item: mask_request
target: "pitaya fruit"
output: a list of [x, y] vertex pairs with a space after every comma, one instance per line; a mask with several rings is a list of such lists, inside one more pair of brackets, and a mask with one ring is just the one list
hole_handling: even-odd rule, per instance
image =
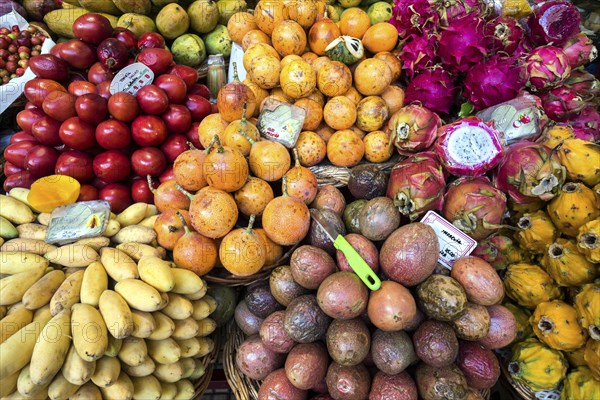
[[529, 76], [529, 84], [532, 90], [543, 91], [560, 85], [569, 75], [571, 71], [567, 56], [560, 48], [551, 46], [538, 47], [531, 51], [525, 62], [527, 72]]
[[600, 102], [600, 81], [597, 79], [590, 73], [582, 69], [576, 69], [571, 72], [569, 77], [563, 82], [563, 86], [567, 87], [575, 91], [580, 97], [589, 102]]
[[426, 108], [416, 104], [412, 104], [403, 107], [391, 116], [388, 122], [388, 128], [391, 134], [391, 140], [394, 145], [400, 154], [407, 155], [425, 150], [432, 146], [437, 137], [437, 130], [442, 125], [440, 117], [437, 114]]
[[484, 17], [488, 15], [491, 11], [482, 0], [429, 0], [433, 7], [439, 14], [441, 26], [447, 26], [457, 19], [468, 14], [476, 13]]
[[442, 214], [451, 223], [476, 240], [482, 240], [501, 228], [501, 224], [507, 208], [505, 194], [493, 186], [487, 177], [461, 177], [449, 185], [445, 198]]
[[569, 60], [569, 64], [572, 69], [585, 65], [593, 61], [598, 55], [598, 51], [589, 37], [583, 33], [580, 33], [570, 38], [569, 38], [563, 46], [563, 50]]
[[569, 120], [568, 123], [573, 129], [574, 133], [577, 138], [594, 142], [600, 142], [600, 113], [592, 106], [587, 106], [577, 115]]
[[504, 154], [504, 150], [500, 133], [493, 128], [493, 123], [485, 123], [479, 117], [471, 116], [441, 127], [438, 131], [439, 137], [434, 146], [434, 150], [448, 173], [459, 176], [481, 176], [498, 165]]
[[470, 255], [481, 258], [482, 258], [493, 266], [496, 270], [504, 270], [511, 264], [516, 263], [527, 262], [531, 260], [531, 255], [522, 249], [510, 237], [499, 234], [498, 235], [494, 235], [482, 241], [479, 241], [477, 246]]
[[514, 59], [496, 55], [470, 68], [466, 76], [464, 82], [465, 87], [464, 96], [474, 105], [477, 110], [481, 110], [515, 98], [523, 88], [527, 80], [523, 68], [515, 63]]
[[439, 17], [437, 13], [431, 6], [427, 0], [417, 0], [405, 1], [401, 0], [395, 2], [392, 11], [392, 17], [388, 22], [396, 27], [400, 38], [405, 38], [412, 34], [419, 33], [431, 33], [435, 31], [438, 25]]
[[455, 85], [452, 77], [450, 73], [441, 68], [434, 68], [425, 70], [410, 81], [405, 92], [405, 102], [408, 103], [415, 101], [419, 101], [422, 105], [437, 113], [448, 114], [455, 100], [459, 88]]
[[516, 204], [534, 202], [536, 197], [544, 201], [548, 201], [558, 194], [566, 178], [566, 170], [561, 164], [555, 151], [541, 144], [526, 141], [522, 141], [509, 146], [505, 156], [496, 171], [494, 182], [497, 188], [508, 194]]
[[516, 19], [508, 17], [499, 16], [490, 20], [486, 23], [484, 32], [489, 43], [488, 48], [494, 53], [502, 52], [511, 55], [516, 51], [524, 36], [524, 31]]
[[567, 87], [561, 86], [540, 95], [544, 110], [551, 119], [558, 122], [563, 122], [577, 115], [587, 104], [575, 91]]
[[530, 29], [530, 35], [536, 45], [540, 46], [550, 44], [554, 46], [561, 46], [572, 36], [579, 32], [581, 18], [580, 13], [576, 7], [569, 1], [546, 1], [534, 10], [534, 13], [528, 19], [528, 25]]
[[402, 161], [394, 166], [391, 172], [386, 195], [393, 200], [400, 213], [407, 217], [413, 221], [429, 210], [441, 210], [443, 203], [443, 197], [446, 184], [443, 172], [436, 155], [432, 152], [423, 152], [412, 156]]
[[412, 34], [403, 41], [399, 56], [403, 64], [402, 68], [405, 70], [408, 77], [412, 78], [417, 74], [425, 70], [436, 63], [437, 59], [436, 52], [439, 35], [421, 34], [422, 35]]
[[440, 35], [438, 53], [442, 62], [452, 73], [465, 72], [473, 65], [481, 61], [487, 53], [486, 44], [486, 40], [484, 32], [485, 22], [476, 12], [451, 21], [449, 25], [443, 29]]

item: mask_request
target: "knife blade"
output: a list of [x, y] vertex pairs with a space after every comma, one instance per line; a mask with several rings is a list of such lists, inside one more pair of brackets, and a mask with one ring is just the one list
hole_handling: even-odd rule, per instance
[[344, 237], [343, 235], [339, 234], [323, 216], [319, 210], [315, 209], [310, 209], [310, 213], [313, 220], [332, 242], [335, 248], [344, 254], [350, 266], [357, 275], [370, 290], [375, 291], [381, 287], [381, 282], [379, 278], [360, 255]]

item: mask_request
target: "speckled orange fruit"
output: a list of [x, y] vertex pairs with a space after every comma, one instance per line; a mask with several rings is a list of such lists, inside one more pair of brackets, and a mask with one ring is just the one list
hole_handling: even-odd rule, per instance
[[398, 39], [398, 31], [393, 25], [387, 22], [381, 22], [371, 26], [362, 37], [362, 41], [365, 49], [372, 53], [377, 53], [385, 51], [392, 51], [396, 46]]
[[254, 15], [247, 12], [236, 12], [229, 20], [227, 26], [227, 30], [232, 41], [236, 43], [241, 45], [243, 39], [246, 33], [252, 30], [259, 29], [255, 22]]
[[254, 44], [259, 43], [264, 43], [270, 45], [272, 44], [270, 36], [265, 33], [259, 29], [254, 29], [247, 32], [244, 36], [242, 40], [242, 44], [241, 45], [243, 50], [245, 51], [249, 48]]
[[275, 57], [278, 60], [280, 60], [280, 56], [276, 49], [272, 46], [268, 44], [262, 43], [256, 43], [249, 47], [245, 52], [243, 58], [243, 64], [246, 71], [249, 69], [251, 64], [257, 56], [267, 55]]
[[354, 72], [354, 83], [357, 90], [364, 96], [379, 95], [385, 91], [392, 81], [392, 72], [384, 61], [372, 58], [368, 58], [360, 62], [357, 66]]
[[309, 169], [301, 165], [298, 157], [296, 157], [296, 165], [289, 170], [285, 175], [287, 183], [287, 191], [290, 196], [298, 198], [308, 205], [311, 204], [316, 196], [318, 190], [317, 179], [314, 173]]
[[392, 82], [396, 81], [400, 77], [402, 68], [402, 64], [399, 58], [394, 55], [394, 54], [390, 52], [384, 51], [385, 52], [380, 52], [374, 55], [373, 58], [382, 60], [382, 61], [386, 62], [392, 73]]
[[321, 125], [314, 132], [318, 135], [327, 143], [335, 131], [334, 129], [330, 127], [325, 123], [321, 123]]
[[272, 33], [276, 24], [288, 18], [287, 10], [282, 0], [260, 0], [256, 5], [254, 13], [256, 23], [260, 30], [269, 35]]
[[249, 168], [245, 157], [238, 149], [219, 145], [213, 147], [205, 159], [203, 165], [203, 174], [206, 179], [209, 186], [228, 192], [234, 192], [241, 188], [245, 183], [248, 177]]
[[224, 191], [207, 186], [196, 193], [191, 202], [189, 210], [190, 218], [193, 228], [199, 233], [212, 239], [224, 237], [234, 227], [238, 217], [238, 209], [232, 195]]
[[290, 19], [298, 23], [305, 29], [309, 29], [313, 25], [316, 20], [317, 16], [317, 6], [315, 0], [294, 0], [286, 3], [287, 9], [288, 14]]
[[263, 228], [270, 239], [277, 244], [284, 246], [290, 246], [298, 243], [307, 235], [310, 225], [310, 213], [308, 207], [302, 200], [288, 195], [284, 192], [282, 196], [277, 197], [270, 202], [264, 210], [262, 220]]
[[329, 126], [335, 130], [341, 130], [348, 129], [355, 123], [357, 115], [356, 107], [351, 100], [344, 96], [337, 96], [330, 99], [326, 104], [324, 108], [324, 119], [328, 126]]
[[301, 56], [305, 61], [312, 65], [312, 62], [318, 58], [319, 56], [313, 52], [311, 51], [307, 51]]
[[325, 104], [325, 97], [316, 87], [311, 93], [304, 97], [305, 98], [310, 99], [316, 102], [323, 108]]
[[285, 20], [275, 25], [271, 38], [274, 47], [282, 57], [290, 54], [301, 55], [305, 50], [307, 43], [307, 39], [306, 34], [301, 25], [294, 21], [290, 20]]
[[317, 73], [317, 88], [326, 96], [331, 97], [340, 96], [347, 92], [352, 86], [352, 74], [349, 68], [343, 63], [337, 61], [333, 61], [322, 66]]
[[311, 51], [320, 56], [325, 55], [325, 48], [334, 40], [342, 34], [335, 22], [328, 18], [322, 18], [315, 23], [314, 23], [310, 29], [308, 37], [308, 41]]
[[325, 56], [320, 56], [313, 60], [310, 64], [313, 69], [316, 73], [325, 65], [331, 62], [331, 58], [330, 60], [329, 57]]
[[398, 110], [403, 107], [404, 103], [405, 95], [404, 89], [398, 86], [394, 85], [390, 85], [381, 95], [388, 107], [390, 115], [394, 114]]
[[371, 25], [369, 16], [366, 12], [359, 8], [353, 7], [344, 12], [341, 17], [339, 24], [341, 34], [360, 39], [362, 38]]
[[273, 96], [279, 96], [283, 97], [286, 101], [291, 103], [295, 100], [293, 98], [287, 95], [281, 87], [276, 87], [270, 90], [270, 95]]
[[212, 140], [213, 140], [215, 135], [218, 135], [221, 139], [221, 136], [229, 124], [229, 123], [222, 118], [220, 114], [216, 113], [217, 114], [211, 114], [207, 116], [200, 122], [198, 130], [199, 140], [203, 147], [207, 148]]
[[369, 162], [378, 163], [384, 162], [390, 159], [392, 154], [392, 147], [390, 147], [390, 139], [388, 134], [383, 131], [379, 130], [368, 133], [363, 139], [365, 150], [365, 157]]
[[245, 215], [261, 215], [267, 205], [274, 197], [273, 191], [270, 185], [265, 181], [256, 177], [249, 177], [245, 185], [240, 189], [234, 193], [234, 198], [240, 212]]
[[[251, 89], [255, 95], [256, 99], [256, 103], [260, 105], [265, 98], [269, 96], [269, 92], [265, 89], [264, 89], [259, 86], [254, 82], [247, 77], [246, 78], [243, 82], [243, 83]], [[256, 107], [254, 112], [252, 116], [248, 116], [248, 117], [257, 116], [259, 115], [259, 107]]]
[[260, 136], [258, 129], [254, 124], [243, 118], [243, 119], [232, 121], [227, 127], [222, 135], [222, 145], [240, 151], [243, 156], [246, 157], [250, 154], [251, 145], [247, 138], [242, 133], [254, 140], [259, 140]]
[[363, 157], [365, 149], [364, 144], [359, 135], [351, 129], [337, 130], [329, 140], [327, 144], [327, 157], [332, 164], [337, 166], [350, 167], [357, 165]]
[[265, 262], [265, 266], [269, 266], [273, 265], [282, 258], [283, 254], [283, 247], [277, 244], [270, 239], [269, 238], [263, 228], [258, 228], [253, 230], [262, 237], [265, 242], [266, 254]]
[[262, 89], [270, 89], [275, 87], [279, 84], [280, 72], [280, 61], [271, 55], [261, 55], [254, 58], [247, 69], [247, 77]]
[[366, 132], [370, 132], [378, 130], [382, 127], [389, 117], [389, 111], [386, 103], [380, 96], [368, 96], [359, 102], [357, 109], [357, 115], [356, 126], [360, 129]]
[[318, 164], [327, 156], [327, 146], [325, 141], [316, 133], [312, 131], [302, 131], [300, 134], [296, 143], [295, 148], [297, 150], [300, 163], [305, 166], [313, 166]]
[[290, 103], [286, 97], [277, 94], [275, 95], [270, 95], [266, 98], [263, 101], [260, 106], [260, 112], [261, 112], [266, 108], [273, 109], [280, 103]]
[[280, 75], [280, 85], [283, 91], [286, 95], [296, 99], [306, 96], [316, 87], [316, 75], [310, 65], [304, 61], [294, 61], [282, 68]]
[[280, 143], [266, 140], [254, 142], [250, 153], [249, 160], [250, 169], [254, 176], [258, 177], [268, 182], [273, 182], [281, 179], [290, 168], [291, 164], [291, 158], [288, 149]]
[[199, 276], [203, 276], [210, 272], [215, 266], [217, 262], [217, 254], [218, 250], [215, 241], [196, 232], [188, 231], [177, 241], [173, 249], [173, 260], [178, 267], [190, 270]]
[[247, 276], [255, 274], [265, 265], [266, 253], [266, 245], [261, 235], [257, 234], [251, 227], [253, 221], [252, 218], [249, 228], [239, 228], [232, 231], [224, 237], [219, 247], [219, 257], [224, 268], [225, 268], [234, 275], [239, 276]]
[[307, 98], [303, 98], [296, 101], [294, 105], [304, 109], [306, 112], [306, 116], [302, 128], [304, 130], [311, 131], [317, 128], [323, 119], [323, 110], [321, 106], [315, 101]]
[[348, 91], [342, 95], [348, 98], [356, 105], [363, 99], [363, 96], [358, 92], [354, 86], [351, 86]]

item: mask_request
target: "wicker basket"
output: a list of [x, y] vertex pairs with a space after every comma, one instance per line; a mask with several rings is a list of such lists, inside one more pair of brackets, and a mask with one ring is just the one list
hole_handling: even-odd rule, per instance
[[[342, 187], [347, 186], [351, 173], [351, 168], [335, 166], [327, 163], [323, 163], [309, 168], [316, 176], [318, 185], [321, 186], [328, 185], [332, 185], [336, 187]], [[369, 164], [374, 166], [380, 170], [389, 173], [394, 165], [405, 158], [396, 153], [388, 161], [381, 163], [370, 163], [363, 160], [359, 165]]]
[[203, 364], [205, 368], [205, 373], [198, 381], [194, 382], [195, 392], [193, 399], [201, 399], [204, 393], [208, 388], [212, 378], [213, 371], [219, 355], [221, 347], [223, 334], [223, 329], [219, 329], [213, 333], [212, 338], [214, 342], [214, 347], [212, 352], [203, 358]]
[[[223, 363], [225, 375], [228, 383], [237, 400], [257, 400], [260, 386], [260, 382], [249, 378], [240, 372], [236, 365], [236, 351], [245, 339], [245, 335], [237, 326], [233, 320], [228, 325], [226, 330], [227, 338], [223, 350]], [[489, 400], [491, 395], [491, 390], [482, 390], [481, 393], [484, 399]]]

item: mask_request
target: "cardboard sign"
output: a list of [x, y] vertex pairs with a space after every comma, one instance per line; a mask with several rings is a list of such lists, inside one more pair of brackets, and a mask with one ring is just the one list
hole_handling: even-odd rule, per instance
[[467, 256], [474, 250], [478, 242], [466, 234], [439, 215], [433, 211], [428, 211], [423, 218], [421, 222], [430, 226], [435, 232], [438, 238], [440, 251], [438, 258], [438, 262], [448, 269], [452, 269], [455, 260], [461, 257]]

